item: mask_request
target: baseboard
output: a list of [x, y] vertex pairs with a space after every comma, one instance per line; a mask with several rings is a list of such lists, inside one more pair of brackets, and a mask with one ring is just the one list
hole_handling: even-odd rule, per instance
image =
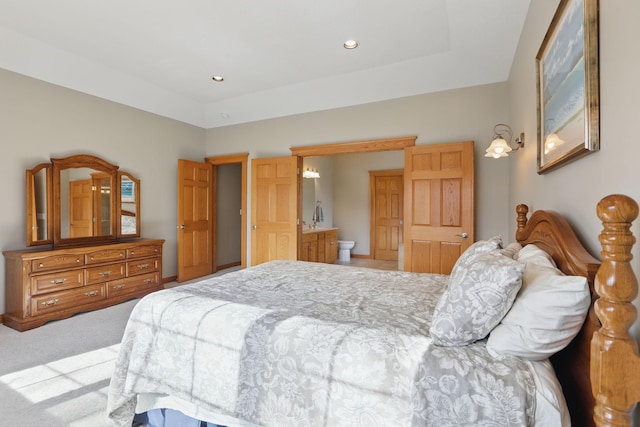
[[161, 279], [161, 284], [163, 285], [170, 282], [177, 281], [177, 276], [169, 276], [171, 277], [166, 277]]
[[353, 254], [352, 252], [351, 256], [352, 258], [367, 259], [372, 259], [372, 257], [371, 255], [359, 254]]
[[217, 266], [216, 269], [216, 271], [222, 270], [233, 267], [242, 265], [240, 261], [236, 262], [235, 262]]

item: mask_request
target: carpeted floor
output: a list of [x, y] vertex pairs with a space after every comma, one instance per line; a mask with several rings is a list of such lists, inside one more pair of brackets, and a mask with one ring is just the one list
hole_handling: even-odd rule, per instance
[[[18, 332], [0, 324], [0, 427], [105, 427], [110, 425], [105, 416], [107, 390], [128, 316], [138, 300], [132, 300], [112, 307], [78, 315], [64, 320], [50, 322], [41, 327], [26, 332]], [[219, 275], [238, 269], [232, 268], [215, 273]], [[165, 286], [170, 287], [178, 285], [173, 281]]]

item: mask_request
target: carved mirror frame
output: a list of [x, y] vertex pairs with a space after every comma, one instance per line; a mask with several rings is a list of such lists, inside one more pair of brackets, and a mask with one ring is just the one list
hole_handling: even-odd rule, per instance
[[[141, 222], [140, 217], [140, 180], [129, 173], [120, 171], [118, 166], [92, 155], [74, 155], [63, 158], [52, 158], [50, 163], [43, 163], [26, 171], [26, 245], [31, 246], [51, 244], [55, 247], [62, 247], [115, 242], [120, 238], [129, 238], [140, 237]], [[61, 172], [70, 168], [93, 168], [92, 181], [103, 180], [104, 184], [108, 183], [103, 190], [110, 193], [110, 203], [108, 207], [108, 221], [109, 231], [103, 234], [81, 237], [69, 237], [62, 234], [61, 191]]]

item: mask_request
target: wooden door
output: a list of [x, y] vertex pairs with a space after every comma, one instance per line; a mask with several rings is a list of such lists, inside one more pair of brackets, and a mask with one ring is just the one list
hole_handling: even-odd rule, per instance
[[93, 236], [93, 201], [92, 180], [77, 180], [69, 182], [69, 217], [70, 221], [69, 238]]
[[213, 205], [212, 201], [213, 169], [210, 164], [178, 159], [178, 207], [177, 216], [178, 272], [177, 280], [180, 282], [209, 274], [213, 272], [212, 245], [213, 231], [212, 217]]
[[370, 171], [371, 213], [371, 252], [375, 260], [398, 260], [398, 248], [403, 238], [403, 170], [392, 170], [388, 171]]
[[405, 149], [404, 210], [405, 214], [404, 235], [404, 270], [409, 271], [449, 274], [455, 262], [460, 255], [474, 240], [474, 154], [473, 141], [410, 147]]
[[295, 156], [257, 159], [252, 159], [252, 202], [251, 251], [252, 255], [251, 264], [256, 265], [272, 260], [280, 259], [297, 260], [297, 252], [300, 213], [298, 201], [300, 194], [299, 172], [302, 165], [302, 158]]

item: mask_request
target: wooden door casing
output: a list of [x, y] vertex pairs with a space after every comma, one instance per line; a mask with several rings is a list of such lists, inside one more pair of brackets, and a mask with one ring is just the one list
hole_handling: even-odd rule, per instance
[[370, 171], [371, 219], [371, 235], [370, 239], [371, 245], [370, 252], [376, 260], [390, 260], [397, 261], [399, 245], [403, 240], [403, 187], [404, 173], [402, 169], [397, 170]]
[[474, 141], [461, 142], [410, 147], [405, 149], [405, 170], [404, 193], [405, 197], [404, 252], [404, 267], [406, 271], [449, 274], [459, 256], [474, 240]]

